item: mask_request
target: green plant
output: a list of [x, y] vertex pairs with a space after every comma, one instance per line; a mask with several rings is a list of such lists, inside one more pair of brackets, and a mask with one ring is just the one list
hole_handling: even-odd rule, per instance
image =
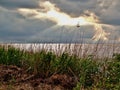
[[120, 61], [116, 60], [118, 61], [114, 60], [116, 61], [112, 60], [114, 61], [107, 63], [109, 64], [107, 68], [107, 71], [106, 75], [107, 73], [106, 85], [107, 83], [106, 88], [108, 89], [112, 88], [110, 89], [114, 88], [113, 89], [117, 88], [120, 89], [119, 84], [120, 86]]
[[40, 74], [41, 72], [43, 76], [47, 77], [51, 75], [55, 72], [54, 65], [56, 59], [56, 55], [55, 54], [51, 52], [47, 52], [42, 50], [43, 51], [38, 52], [34, 54], [34, 73], [36, 74]]
[[0, 47], [0, 62], [1, 64], [10, 65], [14, 65], [21, 66], [22, 53], [24, 53], [18, 49], [15, 48], [11, 46], [9, 46], [8, 49], [3, 48], [5, 47]]

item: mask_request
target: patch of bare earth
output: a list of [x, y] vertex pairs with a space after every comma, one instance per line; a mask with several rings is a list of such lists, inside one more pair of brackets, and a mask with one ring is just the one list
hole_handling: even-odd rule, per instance
[[41, 77], [38, 75], [30, 74], [23, 70], [24, 69], [19, 68], [16, 66], [12, 66], [0, 65], [0, 90], [71, 90], [74, 86], [75, 88], [76, 83], [75, 78], [71, 77], [68, 75], [62, 74], [64, 75], [60, 74], [56, 74], [51, 76], [52, 77], [45, 78]]

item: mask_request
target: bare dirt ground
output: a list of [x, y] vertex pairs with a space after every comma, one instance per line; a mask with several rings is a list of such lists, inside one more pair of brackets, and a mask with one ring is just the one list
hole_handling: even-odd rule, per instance
[[26, 71], [22, 69], [17, 67], [18, 66], [12, 66], [0, 65], [0, 90], [72, 90], [73, 86], [74, 88], [76, 84], [76, 82], [74, 78], [69, 76], [70, 75], [60, 74], [56, 74], [51, 76], [47, 78], [40, 77], [39, 75], [30, 74], [26, 72]]

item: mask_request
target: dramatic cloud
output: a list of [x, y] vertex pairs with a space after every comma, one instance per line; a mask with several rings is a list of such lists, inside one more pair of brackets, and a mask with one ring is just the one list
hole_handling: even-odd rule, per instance
[[84, 11], [86, 12], [82, 15], [78, 17], [72, 17], [66, 13], [61, 11], [60, 10], [59, 8], [55, 7], [55, 5], [48, 1], [44, 1], [46, 2], [40, 3], [40, 7], [44, 8], [42, 9], [31, 9], [21, 8], [17, 10], [23, 15], [27, 17], [29, 17], [29, 16], [33, 18], [42, 19], [48, 19], [54, 22], [56, 22], [57, 25], [61, 25], [62, 27], [62, 25], [69, 26], [77, 26], [75, 25], [80, 24], [80, 26], [87, 25], [85, 26], [89, 25], [93, 25], [95, 30], [96, 30], [96, 32], [92, 39], [96, 40], [96, 41], [100, 39], [104, 40], [108, 40], [107, 35], [109, 34], [107, 33], [103, 30], [102, 26], [104, 26], [111, 27], [107, 25], [103, 25], [98, 22], [100, 22], [98, 18], [94, 13], [88, 11]]
[[98, 41], [99, 39], [103, 41], [107, 41], [108, 42], [114, 40], [120, 41], [120, 35], [119, 37], [120, 31], [120, 18], [119, 20], [120, 15], [119, 11], [120, 1], [118, 0], [66, 0], [17, 0], [0, 0], [0, 28], [1, 26], [0, 32], [1, 30], [0, 37], [0, 41], [18, 41], [22, 42], [27, 41], [33, 42], [37, 41], [42, 42], [81, 42], [81, 35], [85, 42]]

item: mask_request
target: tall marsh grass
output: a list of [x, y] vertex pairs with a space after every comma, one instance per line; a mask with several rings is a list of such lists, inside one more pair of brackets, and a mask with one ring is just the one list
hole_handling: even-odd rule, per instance
[[54, 74], [66, 74], [76, 79], [77, 83], [76, 87], [72, 88], [75, 90], [81, 90], [85, 89], [92, 90], [119, 90], [120, 88], [120, 55], [119, 53], [120, 49], [118, 44], [113, 46], [114, 45], [108, 44], [93, 44], [95, 45], [87, 44], [5, 44], [1, 44], [0, 49], [0, 64], [11, 65], [16, 65], [20, 67], [25, 69], [28, 73], [32, 73], [36, 75], [40, 75], [42, 77], [46, 78], [51, 76]]

